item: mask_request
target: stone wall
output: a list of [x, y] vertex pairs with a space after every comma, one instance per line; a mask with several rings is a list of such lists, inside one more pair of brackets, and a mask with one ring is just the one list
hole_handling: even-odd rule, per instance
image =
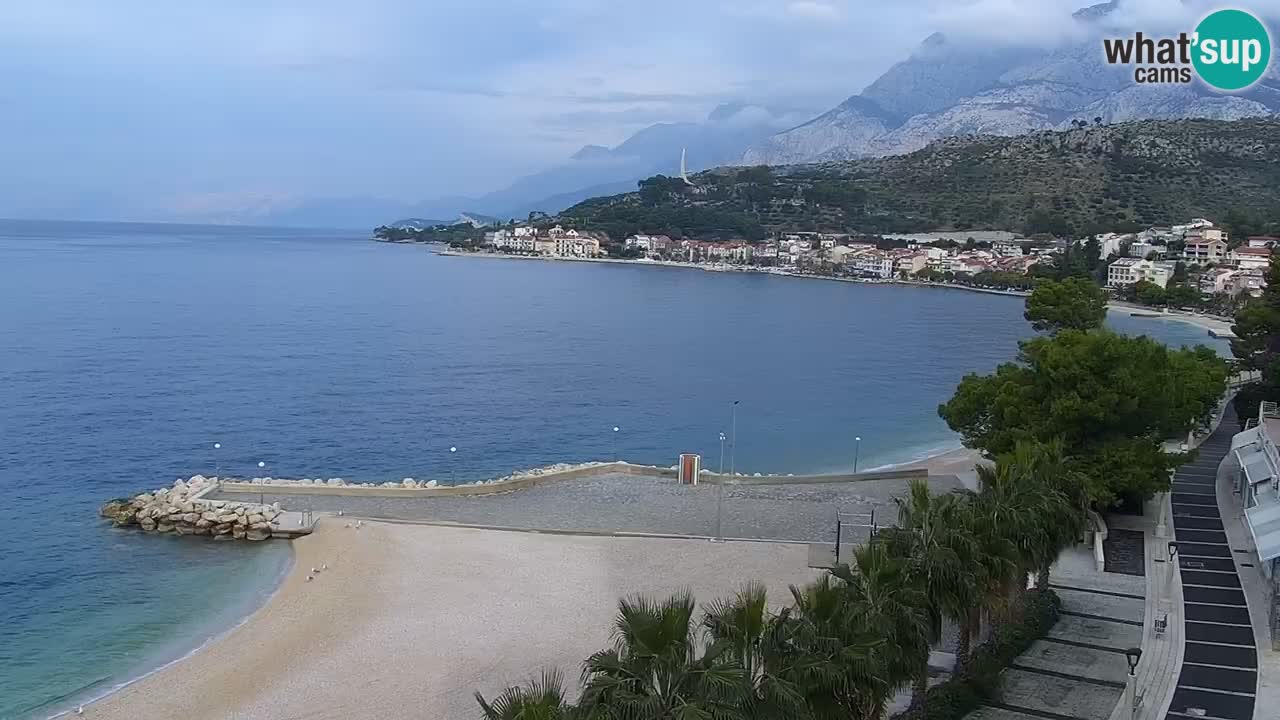
[[216, 480], [197, 475], [185, 481], [180, 479], [171, 487], [140, 494], [134, 497], [112, 500], [102, 506], [100, 514], [118, 527], [132, 527], [150, 533], [207, 536], [217, 539], [261, 541], [271, 537], [274, 524], [281, 513], [279, 504], [270, 505], [203, 499], [204, 495], [216, 487]]

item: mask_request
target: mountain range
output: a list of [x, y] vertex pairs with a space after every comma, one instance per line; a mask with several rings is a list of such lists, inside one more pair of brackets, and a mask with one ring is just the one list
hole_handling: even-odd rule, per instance
[[917, 150], [940, 138], [964, 135], [1012, 135], [1071, 127], [1073, 121], [1116, 123], [1136, 120], [1198, 118], [1229, 120], [1273, 116], [1280, 110], [1280, 75], [1274, 62], [1269, 75], [1247, 92], [1232, 96], [1215, 93], [1197, 82], [1187, 85], [1142, 85], [1134, 82], [1132, 67], [1107, 65], [1100, 40], [1111, 31], [1106, 20], [1121, 5], [1116, 0], [1077, 11], [1063, 34], [1075, 40], [1052, 48], [996, 47], [975, 40], [954, 40], [937, 33], [929, 37], [908, 59], [896, 64], [863, 91], [816, 118], [754, 144], [737, 163], [743, 165], [775, 165], [845, 160], [901, 154]]

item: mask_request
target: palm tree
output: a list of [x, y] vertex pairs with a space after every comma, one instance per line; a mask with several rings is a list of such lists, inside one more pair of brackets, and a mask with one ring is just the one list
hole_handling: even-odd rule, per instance
[[1088, 478], [1074, 470], [1060, 439], [1041, 443], [1020, 443], [1012, 453], [1011, 460], [1019, 465], [1026, 485], [1030, 486], [1036, 497], [1035, 514], [1036, 522], [1031, 525], [1027, 543], [1028, 549], [1035, 563], [1032, 567], [1037, 571], [1037, 587], [1044, 590], [1049, 584], [1051, 566], [1063, 549], [1077, 542], [1087, 524], [1087, 512], [1090, 501]]
[[487, 702], [479, 691], [474, 694], [482, 710], [484, 720], [569, 720], [572, 716], [572, 707], [564, 702], [563, 675], [557, 670], [544, 671], [540, 678], [531, 682], [528, 686], [508, 688], [491, 703]]
[[654, 720], [670, 718], [696, 718], [703, 720], [737, 719], [742, 717], [741, 700], [746, 683], [744, 670], [734, 662], [731, 645], [724, 642], [714, 642], [699, 651], [693, 621], [694, 601], [690, 593], [684, 591], [658, 603], [641, 596], [621, 600], [615, 625], [614, 647], [594, 654], [585, 663], [583, 674], [584, 692], [578, 708], [589, 718], [605, 720]]
[[747, 690], [742, 703], [745, 716], [752, 718], [807, 718], [809, 714], [802, 680], [814, 659], [798, 651], [796, 640], [798, 625], [789, 607], [775, 616], [768, 611], [767, 594], [763, 584], [750, 581], [732, 599], [716, 601], [707, 607], [703, 624], [712, 639], [727, 646], [727, 652], [744, 672]]
[[796, 623], [793, 641], [804, 661], [797, 674], [805, 693], [811, 717], [823, 720], [863, 718], [875, 699], [885, 694], [888, 680], [879, 673], [874, 652], [889, 641], [881, 628], [867, 629], [858, 608], [851, 607], [850, 596], [842, 581], [829, 574], [802, 588], [792, 586]]
[[[881, 531], [891, 551], [908, 561], [911, 572], [917, 577], [925, 596], [924, 606], [930, 644], [937, 644], [941, 639], [944, 619], [951, 618], [959, 623], [965, 620], [973, 607], [979, 605], [981, 597], [980, 579], [974, 568], [977, 551], [975, 540], [963, 523], [961, 496], [953, 494], [937, 496], [931, 495], [926, 480], [912, 481], [908, 497], [896, 499], [899, 506], [898, 528]], [[911, 708], [917, 712], [922, 710], [928, 688], [927, 652], [916, 671]]]
[[862, 693], [864, 699], [862, 712], [854, 716], [867, 720], [880, 720], [886, 705], [898, 690], [912, 681], [921, 662], [927, 663], [929, 648], [929, 632], [926, 609], [926, 598], [919, 580], [906, 560], [893, 554], [887, 543], [874, 541], [855, 550], [853, 566], [837, 566], [831, 574], [843, 583], [846, 606], [859, 633], [876, 635], [884, 639], [870, 647], [876, 682], [867, 684]]

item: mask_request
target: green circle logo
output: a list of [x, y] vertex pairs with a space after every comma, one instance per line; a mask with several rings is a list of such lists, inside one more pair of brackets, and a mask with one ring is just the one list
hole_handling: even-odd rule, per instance
[[1271, 45], [1268, 31], [1264, 24], [1251, 14], [1241, 10], [1227, 9], [1213, 12], [1202, 20], [1197, 27], [1192, 62], [1201, 79], [1213, 88], [1224, 91], [1236, 91], [1250, 87], [1265, 74], [1270, 62]]

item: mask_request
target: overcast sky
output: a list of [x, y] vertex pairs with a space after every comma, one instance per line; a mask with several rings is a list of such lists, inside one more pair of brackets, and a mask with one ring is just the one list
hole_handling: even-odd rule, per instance
[[[507, 178], [558, 162], [586, 143], [613, 144], [652, 122], [699, 119], [720, 102], [739, 100], [812, 115], [857, 92], [935, 30], [990, 34], [1021, 42], [1052, 31], [1081, 0], [571, 0], [0, 0], [0, 193], [4, 209], [122, 203], [139, 211], [266, 204], [302, 197], [369, 195], [404, 200], [494, 190]], [[1133, 0], [1138, 5], [1167, 12], [1178, 0]]]

